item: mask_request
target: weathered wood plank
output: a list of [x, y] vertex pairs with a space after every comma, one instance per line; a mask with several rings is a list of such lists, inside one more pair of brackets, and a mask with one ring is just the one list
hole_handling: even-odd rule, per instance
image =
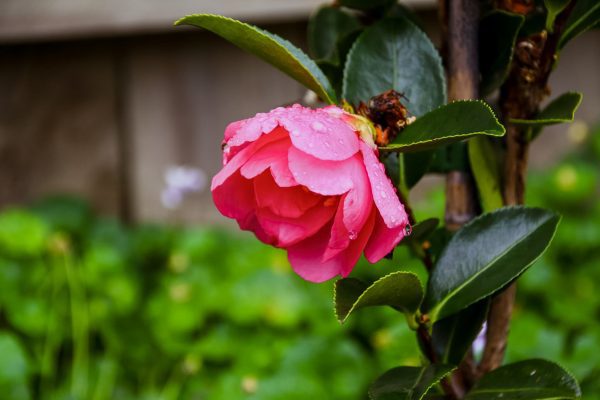
[[[155, 220], [168, 219], [176, 215], [160, 204], [160, 192], [164, 185], [164, 172], [168, 166], [183, 164], [199, 167], [211, 178], [221, 166], [220, 145], [225, 127], [229, 122], [249, 117], [283, 104], [300, 100], [305, 90], [292, 79], [270, 66], [213, 35], [202, 31], [176, 37], [166, 36], [156, 40], [141, 39], [133, 41], [130, 48], [130, 68], [128, 75], [131, 79], [128, 86], [133, 156], [133, 187], [136, 219]], [[177, 214], [187, 222], [213, 220], [216, 214], [208, 189], [201, 194], [190, 198]], [[297, 43], [304, 43], [305, 24], [275, 26], [275, 32]]]
[[84, 44], [36, 45], [0, 49], [0, 154], [0, 207], [28, 202], [52, 193], [63, 192], [75, 193], [89, 199], [95, 207], [106, 213], [117, 214], [119, 207], [119, 191], [117, 167], [117, 139], [116, 134], [112, 50], [104, 43], [86, 43]]
[[[161, 0], [104, 0], [100, 1], [64, 0], [41, 1], [37, 0], [1, 0], [0, 5], [0, 42], [41, 41], [63, 38], [103, 36], [119, 34], [161, 32], [171, 30], [173, 21], [185, 15], [195, 13], [214, 13], [255, 22], [281, 22], [304, 19], [317, 7], [326, 2], [322, 0], [179, 0], [175, 1]], [[432, 7], [436, 0], [409, 0], [403, 2], [409, 5], [419, 7]]]

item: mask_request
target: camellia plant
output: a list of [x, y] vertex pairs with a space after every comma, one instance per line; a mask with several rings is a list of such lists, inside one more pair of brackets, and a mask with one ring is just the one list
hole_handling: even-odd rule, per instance
[[[308, 41], [313, 60], [288, 41], [256, 27], [223, 16], [204, 14], [188, 15], [175, 23], [207, 29], [275, 66], [316, 94], [323, 107], [297, 105], [279, 108], [227, 126], [223, 143], [223, 168], [213, 179], [211, 188], [217, 209], [264, 242], [286, 250], [292, 268], [304, 279], [318, 283], [340, 276], [335, 283], [335, 312], [342, 323], [359, 309], [387, 305], [403, 314], [409, 327], [415, 331], [422, 354], [422, 367], [399, 366], [384, 373], [369, 388], [370, 399], [574, 399], [582, 396], [577, 382], [566, 370], [549, 360], [533, 359], [502, 365], [518, 279], [550, 245], [561, 217], [551, 210], [524, 206], [528, 145], [541, 134], [543, 126], [572, 121], [582, 96], [572, 92], [559, 95], [542, 107], [549, 94], [548, 79], [565, 44], [600, 21], [600, 3], [594, 0], [495, 0], [449, 0], [439, 2], [443, 39], [439, 50], [430, 42], [415, 14], [393, 0], [340, 0], [316, 10], [308, 24]], [[390, 256], [396, 246], [407, 246], [429, 272], [426, 283], [413, 273], [400, 270], [368, 283], [348, 276], [362, 255], [373, 263]], [[411, 190], [427, 172], [446, 175], [446, 213], [443, 225], [435, 218], [416, 221], [409, 202]], [[474, 352], [473, 341], [484, 342], [482, 351]]]

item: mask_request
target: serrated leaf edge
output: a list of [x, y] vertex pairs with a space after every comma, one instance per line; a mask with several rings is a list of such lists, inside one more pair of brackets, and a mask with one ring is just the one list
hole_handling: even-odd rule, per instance
[[[422, 395], [416, 400], [421, 400], [425, 398], [425, 397], [429, 392], [433, 386], [440, 382], [440, 381], [446, 377], [451, 373], [457, 369], [457, 367], [446, 364], [439, 364], [441, 365], [445, 365], [451, 368], [440, 376], [440, 378], [434, 381], [428, 386], [426, 388]], [[417, 383], [421, 378], [427, 367], [433, 364], [424, 366], [420, 367], [407, 367], [410, 368], [420, 368], [421, 370], [419, 377], [417, 379]], [[408, 393], [409, 396], [412, 396], [414, 390], [416, 385], [413, 386]], [[370, 390], [368, 390], [368, 395], [370, 400], [375, 400], [372, 395]], [[388, 370], [381, 375], [375, 380], [377, 380], [384, 374], [390, 370]], [[398, 368], [403, 368], [403, 366], [399, 366], [401, 367], [395, 367], [391, 369]]]
[[[582, 102], [583, 98], [583, 94], [580, 92], [569, 91], [562, 94], [554, 99], [547, 105], [545, 109], [564, 96], [571, 95], [576, 95], [578, 99], [577, 102], [572, 110], [568, 119], [561, 118], [557, 118], [535, 119], [537, 117], [528, 120], [524, 119], [512, 118], [508, 121], [514, 124], [533, 125], [551, 124], [566, 123], [571, 122], [575, 119], [575, 114]], [[542, 113], [545, 110], [541, 110], [538, 114]]]
[[[346, 79], [350, 62], [353, 58], [353, 54], [358, 43], [364, 39], [365, 33], [375, 26], [374, 24], [363, 31], [354, 42], [347, 54], [346, 61], [344, 65], [341, 97], [346, 101], [347, 83], [347, 79]], [[377, 22], [380, 23], [389, 20], [402, 20], [411, 25], [420, 32], [420, 33], [432, 49], [437, 61], [442, 65], [443, 65], [442, 59], [438, 51], [431, 41], [431, 40], [421, 28], [405, 17], [397, 16], [398, 17], [385, 18]], [[438, 76], [442, 83], [442, 97], [447, 100], [447, 81], [442, 67], [438, 72]]]
[[[478, 221], [492, 214], [506, 212], [510, 210], [521, 209], [534, 209], [547, 211], [549, 210], [539, 207], [513, 206], [508, 206], [489, 213], [482, 214], [470, 221], [461, 228], [461, 230], [466, 228]], [[557, 217], [556, 226], [548, 242], [543, 251], [528, 264], [518, 273], [511, 277], [508, 282], [512, 281], [523, 273], [538, 260], [547, 249], [554, 238], [556, 234], [557, 228], [562, 218], [559, 214], [552, 212], [555, 215], [548, 220]], [[451, 296], [444, 296], [444, 301], [437, 303], [435, 307], [428, 311], [429, 316], [432, 323], [438, 320], [437, 318], [443, 307], [453, 295]], [[473, 281], [474, 276], [479, 276], [480, 271], [473, 276], [451, 292], [455, 294], [469, 283]], [[501, 289], [497, 287], [496, 291], [482, 295], [463, 307], [463, 309], [477, 302]], [[494, 262], [504, 255], [506, 251], [494, 259]], [[443, 253], [438, 257], [441, 258]]]
[[419, 141], [404, 145], [396, 144], [398, 145], [391, 145], [383, 147], [379, 147], [379, 150], [386, 151], [393, 151], [404, 148], [416, 146], [427, 143], [434, 143], [451, 138], [459, 137], [463, 137], [466, 139], [470, 136], [478, 135], [481, 134], [489, 136], [500, 137], [504, 135], [506, 131], [505, 127], [500, 122], [490, 106], [485, 101], [479, 100], [457, 100], [443, 105], [429, 112], [421, 117], [419, 118], [424, 118], [429, 114], [448, 106], [452, 104], [461, 103], [477, 103], [483, 105], [490, 113], [497, 127], [501, 128], [501, 130], [495, 131], [479, 131], [463, 134], [456, 134], [445, 136], [432, 140]]
[[[338, 321], [343, 324], [352, 313], [355, 309], [358, 303], [369, 289], [373, 287], [384, 280], [392, 276], [398, 275], [402, 275], [413, 276], [418, 283], [422, 294], [420, 303], [415, 311], [416, 312], [420, 307], [423, 301], [425, 292], [423, 285], [421, 281], [415, 273], [408, 271], [395, 271], [384, 276], [378, 279], [368, 286], [354, 302], [344, 318], [338, 314], [336, 305], [337, 303], [337, 293], [338, 283], [342, 280], [347, 278], [342, 278], [335, 282], [334, 289], [334, 312]], [[348, 278], [350, 279], [357, 279], [355, 278]], [[360, 282], [364, 282], [359, 280]]]

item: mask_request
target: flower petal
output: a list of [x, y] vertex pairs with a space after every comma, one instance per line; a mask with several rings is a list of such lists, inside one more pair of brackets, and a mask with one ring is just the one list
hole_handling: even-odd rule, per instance
[[224, 161], [226, 161], [223, 168], [212, 178], [211, 190], [213, 190], [224, 182], [230, 176], [248, 162], [254, 155], [257, 152], [264, 147], [272, 143], [285, 139], [286, 135], [285, 131], [274, 131], [273, 134], [266, 135], [261, 139], [246, 146], [235, 154], [230, 153], [228, 158], [224, 152]]
[[[283, 187], [288, 187], [297, 185], [288, 166], [288, 150], [292, 145], [286, 133], [281, 139], [273, 141], [265, 145], [256, 151], [252, 156], [243, 166], [241, 170], [242, 175], [249, 179], [253, 178], [269, 168], [278, 186]], [[282, 134], [273, 132], [269, 135], [273, 135]], [[281, 132], [285, 132], [282, 128], [278, 128]]]
[[359, 149], [359, 140], [353, 127], [342, 119], [320, 109], [314, 110], [301, 107], [293, 107], [279, 117], [280, 124], [289, 132], [293, 145], [304, 152], [322, 160], [344, 160], [357, 153]]
[[213, 191], [223, 184], [246, 163], [254, 152], [254, 146], [249, 146], [243, 149], [229, 160], [224, 166], [213, 178], [211, 184], [211, 191]]
[[357, 157], [352, 157], [342, 161], [331, 161], [318, 159], [291, 146], [288, 153], [289, 167], [295, 180], [300, 184], [306, 186], [313, 192], [325, 195], [340, 195], [350, 190], [353, 186], [353, 175], [358, 173], [365, 168]]
[[356, 264], [373, 229], [373, 217], [369, 218], [360, 234], [346, 249], [335, 256], [327, 260], [323, 259], [327, 244], [331, 226], [327, 225], [316, 234], [301, 242], [288, 248], [288, 258], [295, 272], [306, 280], [314, 282], [322, 282], [330, 279], [338, 275], [345, 277], [350, 273]]
[[212, 192], [213, 200], [216, 207], [224, 216], [235, 219], [242, 230], [246, 230], [254, 232], [260, 240], [268, 244], [275, 244], [275, 238], [267, 234], [259, 223], [255, 215], [256, 205], [254, 198], [254, 191], [252, 182], [242, 177], [238, 170], [222, 184], [215, 188]]
[[405, 224], [394, 228], [389, 228], [384, 221], [379, 213], [377, 211], [373, 231], [365, 248], [364, 253], [366, 258], [369, 262], [374, 263], [380, 260], [392, 251], [397, 244], [405, 237]]
[[267, 172], [258, 176], [253, 179], [255, 199], [258, 207], [268, 209], [273, 213], [280, 216], [290, 218], [299, 218], [309, 209], [316, 205], [316, 204], [325, 200], [322, 196], [310, 192], [305, 188], [301, 186], [285, 187], [279, 187], [275, 182], [272, 176]]
[[363, 168], [360, 172], [357, 171], [353, 178], [354, 187], [348, 193], [343, 196], [332, 227], [331, 234], [325, 257], [327, 259], [333, 256], [348, 246], [349, 242], [356, 239], [371, 213], [373, 203], [369, 181]]
[[268, 208], [262, 208], [257, 210], [257, 218], [264, 231], [270, 236], [276, 238], [274, 245], [278, 247], [286, 248], [295, 244], [313, 235], [318, 231], [332, 219], [337, 205], [335, 204], [327, 206], [319, 204], [307, 210], [300, 218], [290, 218], [281, 216], [274, 213]]
[[371, 186], [374, 201], [387, 227], [394, 228], [399, 226], [404, 227], [408, 222], [408, 217], [401, 202], [399, 200], [392, 183], [385, 173], [384, 167], [375, 154], [374, 150], [370, 148], [367, 144], [361, 142], [360, 147]]

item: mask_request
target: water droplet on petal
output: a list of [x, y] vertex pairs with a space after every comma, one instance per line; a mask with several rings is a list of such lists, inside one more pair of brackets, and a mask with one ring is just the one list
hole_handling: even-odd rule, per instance
[[354, 240], [356, 239], [358, 235], [356, 231], [351, 230], [351, 231], [348, 232], [348, 236], [350, 240]]
[[407, 224], [404, 229], [405, 229], [405, 235], [407, 236], [411, 235], [412, 231], [412, 226], [409, 224]]
[[380, 192], [380, 196], [384, 199], [388, 198], [387, 197], [387, 195], [385, 191], [381, 190]]
[[311, 123], [311, 128], [320, 133], [324, 133], [326, 131], [326, 127], [322, 123], [318, 121], [315, 121]]

